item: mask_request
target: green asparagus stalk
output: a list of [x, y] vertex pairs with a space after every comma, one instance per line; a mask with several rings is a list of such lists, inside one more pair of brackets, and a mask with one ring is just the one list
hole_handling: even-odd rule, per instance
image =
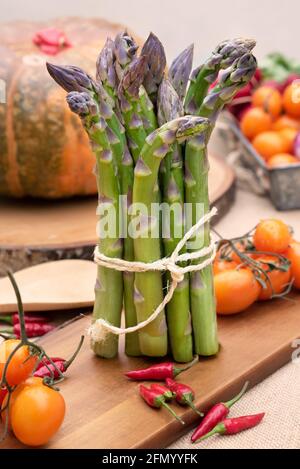
[[[68, 94], [67, 99], [70, 109], [81, 117], [83, 124], [90, 138], [96, 158], [97, 166], [97, 181], [100, 204], [104, 204], [107, 211], [111, 213], [110, 222], [114, 221], [114, 225], [115, 234], [108, 236], [100, 236], [98, 245], [100, 252], [110, 257], [122, 257], [123, 245], [119, 235], [120, 229], [119, 225], [120, 213], [119, 197], [120, 193], [118, 181], [109, 139], [107, 132], [108, 128], [104, 118], [101, 116], [99, 107], [96, 101], [92, 99], [89, 93], [83, 92], [72, 92]], [[121, 315], [123, 300], [123, 285], [122, 274], [118, 271], [100, 266], [98, 266], [98, 271], [95, 289], [95, 301], [93, 313], [93, 321], [102, 318], [114, 325], [120, 327]], [[104, 343], [92, 341], [91, 346], [96, 355], [107, 358], [111, 358], [117, 355], [118, 351], [118, 336], [109, 333]]]
[[[168, 233], [168, 237], [163, 237], [164, 253], [165, 256], [170, 256], [183, 236], [184, 232], [184, 179], [182, 155], [182, 150], [179, 144], [175, 143], [173, 148], [166, 156], [164, 160], [164, 171], [162, 175], [162, 190], [163, 200], [169, 207], [170, 219], [166, 216], [165, 221], [169, 223], [165, 227], [163, 215], [163, 234]], [[188, 362], [192, 360], [193, 354], [193, 343], [191, 329], [189, 278], [187, 273], [182, 282], [179, 283], [175, 291], [171, 300], [167, 305], [167, 320], [170, 344], [174, 359], [179, 362]], [[162, 125], [171, 120], [183, 115], [183, 106], [177, 94], [169, 80], [163, 79], [159, 88], [158, 99], [158, 106], [159, 124]], [[169, 282], [172, 280], [169, 273], [167, 277]], [[176, 205], [176, 212], [172, 212]], [[184, 248], [182, 252], [187, 251]]]
[[[208, 182], [208, 173], [209, 167], [206, 148], [207, 142], [219, 113], [224, 105], [230, 101], [236, 92], [250, 80], [256, 69], [256, 60], [249, 52], [235, 61], [229, 68], [224, 71], [219, 80], [219, 84], [213, 88], [203, 102], [200, 111], [206, 117], [210, 119], [210, 127], [205, 139], [203, 136], [192, 139], [186, 144], [185, 159], [185, 190], [186, 202], [191, 204], [192, 208], [191, 225], [195, 224], [198, 220], [197, 207], [202, 204], [203, 212], [207, 213], [209, 209]], [[195, 352], [200, 355], [214, 355], [218, 350], [218, 346], [215, 310], [212, 267], [210, 266], [191, 275], [191, 305]], [[203, 240], [200, 235], [195, 240], [194, 250], [203, 246], [208, 246], [210, 242], [209, 223], [204, 226]]]
[[134, 59], [124, 72], [118, 88], [118, 95], [120, 103], [120, 107], [123, 117], [130, 150], [135, 162], [137, 161], [147, 136], [141, 115], [141, 111], [139, 97], [139, 93], [140, 87], [143, 81], [146, 67], [146, 58], [142, 56], [140, 58]]
[[[107, 133], [114, 159], [117, 165], [120, 183], [120, 194], [123, 196], [121, 209], [122, 211], [123, 229], [124, 243], [124, 259], [130, 261], [134, 261], [133, 248], [133, 241], [128, 232], [129, 216], [128, 210], [132, 200], [132, 192], [134, 172], [132, 158], [127, 146], [126, 140], [122, 131], [114, 130], [114, 125], [112, 125], [117, 118], [108, 104], [103, 103], [99, 110], [103, 109], [102, 115], [105, 119], [107, 124]], [[126, 327], [130, 327], [136, 325], [137, 319], [134, 302], [134, 274], [130, 272], [123, 272], [124, 290], [125, 323]], [[138, 332], [134, 332], [126, 335], [125, 342], [125, 350], [127, 355], [132, 356], [136, 356], [140, 355]], [[112, 118], [114, 115], [115, 119]], [[122, 129], [121, 123], [120, 128]]]
[[226, 40], [219, 44], [203, 65], [194, 70], [191, 77], [190, 85], [187, 92], [185, 100], [185, 109], [187, 113], [198, 115], [200, 107], [208, 91], [210, 85], [217, 79], [219, 71], [228, 67], [239, 57], [252, 50], [255, 45], [255, 41], [251, 39], [238, 38], [231, 40]]
[[[186, 116], [169, 122], [148, 136], [135, 168], [133, 192], [133, 206], [141, 203], [144, 211], [138, 215], [137, 220], [139, 229], [134, 238], [134, 253], [136, 261], [150, 262], [161, 258], [159, 232], [159, 216], [157, 212], [152, 210], [152, 203], [156, 201], [154, 193], [157, 182], [160, 162], [170, 150], [171, 145], [176, 142], [180, 143], [206, 130], [208, 125], [207, 119], [198, 117]], [[162, 280], [160, 272], [135, 273], [135, 300], [138, 322], [146, 320], [163, 300]], [[141, 352], [149, 356], [164, 356], [167, 352], [167, 332], [164, 312], [161, 312], [158, 318], [139, 332]]]
[[168, 74], [169, 79], [179, 97], [179, 100], [183, 102], [186, 92], [186, 90], [192, 67], [194, 46], [192, 44], [183, 51], [175, 58], [170, 67]]
[[166, 57], [165, 53], [164, 48], [158, 37], [151, 32], [148, 37], [144, 44], [142, 49], [141, 54], [146, 57], [146, 70], [143, 83], [145, 89], [150, 99], [155, 106], [157, 103], [157, 97], [158, 89], [163, 77], [166, 64]]

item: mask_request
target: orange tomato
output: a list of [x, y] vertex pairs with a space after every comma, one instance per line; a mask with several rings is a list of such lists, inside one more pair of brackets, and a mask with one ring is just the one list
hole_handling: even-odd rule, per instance
[[256, 250], [261, 251], [266, 251], [271, 252], [282, 253], [287, 250], [291, 239], [291, 235], [288, 227], [283, 221], [275, 219], [267, 219], [261, 221], [257, 226], [253, 238], [253, 242]]
[[255, 91], [252, 96], [252, 102], [253, 106], [262, 108], [274, 118], [277, 118], [280, 114], [282, 110], [282, 99], [281, 95], [278, 90], [272, 87], [266, 86], [259, 86]]
[[272, 121], [270, 115], [261, 108], [255, 107], [248, 110], [243, 116], [241, 120], [240, 125], [242, 131], [244, 135], [250, 139], [254, 138], [257, 135], [262, 132], [267, 131], [271, 129]]
[[283, 94], [283, 105], [284, 109], [288, 115], [295, 118], [299, 118], [300, 116], [300, 83], [296, 82], [294, 82], [286, 88]]
[[294, 280], [294, 286], [298, 289], [300, 289], [300, 242], [294, 241], [292, 241], [285, 254], [287, 257], [291, 262], [291, 276]]
[[265, 270], [268, 276], [270, 283], [266, 279], [262, 274], [262, 280], [266, 283], [266, 287], [261, 289], [258, 300], [267, 300], [271, 298], [273, 294], [279, 294], [283, 292], [286, 288], [291, 278], [291, 267], [286, 271], [274, 268], [268, 265], [268, 262], [280, 266], [280, 260], [274, 256], [263, 255], [255, 259], [261, 264], [261, 268]]
[[279, 131], [280, 136], [283, 138], [285, 145], [285, 152], [290, 153], [293, 151], [293, 146], [295, 138], [297, 134], [298, 133], [296, 129], [287, 128]]
[[292, 155], [287, 153], [281, 153], [271, 157], [268, 161], [268, 166], [272, 168], [289, 165], [292, 164], [299, 164], [300, 162], [299, 160]]
[[[64, 419], [65, 411], [65, 402], [63, 396], [57, 391], [43, 384], [43, 378], [31, 377], [17, 387], [11, 396], [9, 414], [10, 426], [17, 439], [27, 446], [40, 446], [46, 444], [59, 429]], [[6, 405], [7, 397], [3, 402], [2, 409]], [[5, 411], [4, 414], [3, 418], [5, 418]]]
[[227, 315], [236, 314], [246, 309], [256, 301], [260, 293], [261, 287], [256, 280], [254, 275], [250, 269], [244, 268], [242, 269], [225, 271], [218, 274], [214, 277], [214, 281], [216, 300], [217, 313], [221, 315]]
[[[35, 366], [37, 360], [37, 356], [30, 356], [30, 351], [28, 346], [21, 346], [16, 352], [13, 356], [9, 365], [8, 366], [6, 374], [6, 378], [9, 385], [12, 386], [16, 385], [20, 383], [30, 376]], [[1, 343], [0, 348], [0, 376], [1, 378], [4, 370], [5, 364], [10, 355], [16, 347], [20, 344], [20, 340], [13, 339], [9, 339]]]
[[273, 123], [272, 128], [272, 130], [278, 131], [289, 128], [290, 129], [300, 130], [300, 124], [299, 120], [297, 120], [285, 114], [281, 116]]
[[237, 268], [238, 267], [238, 263], [231, 260], [226, 260], [218, 259], [220, 260], [215, 260], [215, 262], [213, 264], [213, 271], [214, 275], [218, 274], [218, 273], [229, 270], [233, 270]]
[[276, 154], [280, 153], [284, 153], [286, 150], [286, 142], [279, 132], [272, 131], [268, 131], [259, 134], [253, 139], [252, 144], [256, 150], [263, 158], [267, 160]]

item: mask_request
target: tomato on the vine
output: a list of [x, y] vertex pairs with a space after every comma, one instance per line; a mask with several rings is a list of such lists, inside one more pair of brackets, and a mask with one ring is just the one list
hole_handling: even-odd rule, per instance
[[214, 275], [219, 274], [217, 273], [223, 272], [229, 270], [233, 270], [237, 268], [238, 267], [238, 263], [231, 260], [227, 260], [225, 259], [223, 260], [219, 258], [220, 259], [216, 259], [213, 264], [213, 271]]
[[[36, 364], [37, 358], [36, 356], [30, 354], [30, 350], [27, 345], [19, 348], [13, 356], [9, 364], [7, 369], [6, 376], [7, 383], [11, 386], [17, 385], [23, 381], [31, 375], [33, 371]], [[3, 373], [6, 362], [11, 354], [20, 343], [20, 340], [14, 339], [8, 339], [0, 344], [0, 380], [2, 377]]]
[[294, 241], [292, 241], [285, 254], [290, 261], [291, 263], [291, 275], [294, 281], [293, 285], [298, 289], [300, 289], [300, 242]]
[[[46, 444], [59, 429], [64, 419], [65, 411], [65, 402], [63, 396], [57, 391], [43, 384], [42, 378], [31, 377], [16, 387], [11, 396], [9, 408], [9, 420], [10, 426], [17, 439], [27, 446], [40, 446]], [[7, 397], [2, 404], [2, 409], [7, 404]], [[3, 412], [3, 419], [7, 416]]]
[[[271, 298], [273, 294], [279, 294], [283, 292], [287, 287], [290, 281], [291, 277], [291, 267], [286, 270], [281, 270], [280, 267], [281, 264], [278, 258], [274, 256], [262, 255], [255, 260], [260, 263], [261, 268], [265, 270], [268, 276], [269, 282], [263, 274], [261, 277], [262, 281], [264, 282], [266, 286], [262, 288], [259, 295], [258, 300], [267, 300]], [[278, 266], [278, 268], [275, 267]]]
[[257, 300], [261, 290], [261, 286], [260, 286], [251, 270], [247, 268], [243, 268], [235, 270], [227, 270], [215, 275], [214, 280], [215, 291], [217, 307], [217, 313], [225, 315], [236, 314], [246, 309]]
[[288, 247], [291, 240], [291, 234], [288, 227], [285, 223], [280, 220], [274, 219], [269, 219], [263, 220], [257, 225], [253, 238], [254, 245], [257, 251], [266, 251], [271, 252], [282, 253], [287, 250]]

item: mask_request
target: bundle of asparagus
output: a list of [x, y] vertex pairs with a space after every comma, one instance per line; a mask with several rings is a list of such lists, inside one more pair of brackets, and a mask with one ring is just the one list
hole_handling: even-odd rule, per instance
[[[114, 40], [108, 39], [97, 60], [95, 80], [78, 67], [47, 64], [48, 71], [55, 81], [68, 92], [67, 101], [71, 110], [79, 116], [89, 136], [96, 159], [96, 175], [99, 193], [100, 225], [104, 224], [107, 213], [114, 213], [114, 229], [104, 236], [100, 232], [98, 250], [109, 258], [122, 258], [127, 261], [149, 263], [171, 255], [185, 232], [209, 211], [207, 143], [220, 111], [251, 78], [256, 68], [256, 61], [251, 52], [256, 42], [246, 39], [227, 40], [218, 45], [207, 60], [190, 75], [193, 61], [193, 46], [187, 48], [173, 61], [167, 73], [164, 48], [158, 38], [151, 32], [139, 55], [135, 40], [125, 32], [118, 35]], [[152, 322], [138, 331], [126, 334], [126, 353], [130, 355], [165, 356], [170, 348], [175, 361], [190, 362], [194, 353], [209, 356], [217, 353], [218, 345], [212, 270], [209, 266], [182, 277], [164, 313], [163, 309]], [[96, 282], [93, 321], [102, 318], [114, 326], [120, 327], [121, 313], [124, 306], [126, 327], [134, 326], [148, 318], [162, 302], [171, 280], [170, 273], [162, 276], [160, 271], [135, 272], [123, 272], [100, 265]], [[116, 356], [118, 349], [118, 336], [110, 332], [105, 341], [92, 340], [92, 348], [98, 356], [110, 358]], [[208, 221], [203, 232], [197, 233], [187, 247], [188, 253], [210, 245], [210, 231]], [[191, 208], [187, 222], [185, 203]], [[133, 234], [129, 228], [134, 220], [136, 229]], [[153, 213], [153, 205], [160, 208]], [[133, 218], [135, 209], [139, 215]], [[169, 210], [160, 210], [162, 205]]]

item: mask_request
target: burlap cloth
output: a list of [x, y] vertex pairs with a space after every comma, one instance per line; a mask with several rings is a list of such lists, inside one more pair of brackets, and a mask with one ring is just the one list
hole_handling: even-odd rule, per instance
[[[265, 411], [266, 415], [262, 423], [257, 427], [237, 435], [229, 436], [215, 436], [195, 446], [190, 443], [191, 432], [175, 442], [168, 448], [177, 449], [192, 448], [207, 449], [248, 448], [252, 449], [267, 448], [273, 449], [288, 448], [300, 448], [300, 360], [298, 364], [291, 362], [282, 368], [249, 391], [232, 409], [230, 415], [237, 416]], [[217, 229], [223, 236], [228, 237], [242, 234], [255, 225], [259, 219], [270, 217], [281, 218], [295, 228], [295, 239], [300, 239], [300, 211], [282, 212], [277, 212], [267, 198], [254, 195], [247, 192], [238, 191], [235, 203], [227, 215], [217, 224]], [[300, 308], [299, 310], [299, 323], [300, 321]]]

